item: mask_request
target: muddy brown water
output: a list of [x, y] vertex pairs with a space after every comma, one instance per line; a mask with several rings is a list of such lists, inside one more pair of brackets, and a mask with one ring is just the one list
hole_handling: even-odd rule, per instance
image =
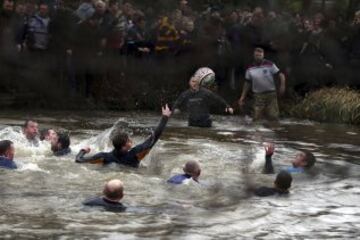
[[[220, 116], [214, 116], [214, 127], [210, 129], [188, 128], [184, 117], [171, 118], [163, 135], [148, 157], [144, 159], [139, 169], [131, 169], [121, 166], [102, 167], [95, 165], [82, 165], [74, 163], [74, 156], [81, 147], [90, 146], [93, 152], [112, 149], [108, 138], [114, 124], [130, 134], [136, 143], [140, 142], [158, 122], [160, 116], [155, 113], [137, 112], [124, 113], [106, 112], [53, 112], [31, 113], [32, 117], [39, 121], [41, 127], [50, 127], [70, 131], [73, 154], [58, 159], [52, 156], [48, 145], [43, 144], [38, 148], [29, 147], [23, 139], [19, 127], [28, 113], [18, 112], [1, 112], [0, 117], [0, 139], [10, 139], [15, 142], [17, 163], [21, 167], [15, 171], [0, 169], [0, 239], [7, 239], [353, 239], [360, 238], [360, 128], [353, 126], [329, 124], [286, 119], [276, 125], [254, 124], [248, 118]], [[318, 160], [312, 174], [295, 174], [290, 196], [259, 198], [248, 194], [246, 190], [249, 186], [266, 185], [271, 186], [275, 176], [261, 174], [264, 157], [263, 143], [270, 141], [276, 143], [276, 152], [273, 158], [276, 169], [287, 166], [300, 148], [313, 151]], [[125, 213], [113, 213], [83, 207], [81, 203], [86, 199], [100, 194], [104, 183], [111, 178], [119, 178], [125, 183], [125, 196], [122, 202], [129, 208]], [[182, 172], [182, 166], [188, 159], [197, 159], [202, 165], [201, 183], [182, 186], [170, 186], [165, 182], [170, 176]]]

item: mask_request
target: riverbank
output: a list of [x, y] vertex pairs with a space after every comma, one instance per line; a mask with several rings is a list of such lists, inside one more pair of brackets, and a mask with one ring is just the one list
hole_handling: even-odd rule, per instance
[[330, 88], [323, 88], [319, 90], [310, 93], [306, 95], [304, 99], [290, 107], [289, 116], [302, 119], [308, 119], [317, 121], [322, 122], [343, 123], [348, 124], [360, 125], [360, 92], [353, 89], [347, 88], [343, 88], [334, 87]]
[[[109, 110], [122, 111], [145, 110], [156, 110], [160, 104], [168, 102], [171, 103], [181, 91], [175, 90], [180, 88], [180, 86], [171, 91], [165, 88], [155, 88], [145, 84], [140, 88], [138, 88], [132, 92], [117, 88], [110, 90], [111, 86], [108, 86], [109, 94], [102, 94], [101, 100], [87, 99], [80, 97], [55, 97], [52, 99], [47, 99], [35, 94], [28, 92], [29, 93], [0, 94], [0, 108], [12, 110], [29, 110], [33, 109], [42, 110]], [[321, 122], [342, 123], [347, 124], [360, 125], [360, 92], [354, 89], [333, 87], [334, 88], [324, 88], [309, 93], [303, 98], [294, 95], [285, 99], [280, 100], [282, 116], [301, 119], [307, 119]], [[240, 114], [250, 114], [251, 107]]]

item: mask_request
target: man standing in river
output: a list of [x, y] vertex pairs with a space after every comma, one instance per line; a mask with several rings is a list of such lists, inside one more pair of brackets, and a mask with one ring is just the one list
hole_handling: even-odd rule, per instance
[[189, 82], [189, 89], [185, 91], [178, 97], [174, 103], [172, 108], [175, 114], [181, 111], [179, 109], [186, 108], [189, 114], [188, 119], [188, 125], [190, 126], [207, 128], [212, 126], [212, 121], [210, 117], [210, 106], [214, 104], [221, 105], [226, 113], [233, 114], [233, 109], [226, 102], [223, 98], [201, 86], [200, 84], [201, 80], [199, 77], [194, 75], [191, 78]]
[[256, 47], [254, 51], [254, 63], [247, 68], [245, 75], [245, 81], [241, 97], [239, 100], [240, 107], [244, 106], [246, 97], [251, 85], [255, 100], [254, 105], [254, 121], [259, 120], [265, 118], [272, 120], [278, 120], [279, 116], [278, 99], [277, 101], [276, 86], [274, 80], [274, 76], [277, 76], [280, 80], [280, 87], [279, 92], [282, 96], [285, 92], [285, 76], [274, 63], [264, 58], [264, 47]]

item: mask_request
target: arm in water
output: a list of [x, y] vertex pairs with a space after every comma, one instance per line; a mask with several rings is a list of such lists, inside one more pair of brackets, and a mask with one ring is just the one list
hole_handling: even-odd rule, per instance
[[275, 146], [274, 148], [274, 144], [270, 143], [265, 145], [265, 150], [266, 154], [265, 159], [265, 165], [263, 171], [264, 174], [270, 174], [274, 173], [274, 170], [272, 162], [272, 156], [274, 152]]
[[77, 154], [75, 161], [75, 162], [79, 163], [83, 163], [100, 164], [104, 164], [109, 161], [107, 154], [103, 152], [98, 153], [92, 156], [89, 156], [85, 157], [85, 153], [86, 154], [90, 152], [90, 148], [86, 148], [86, 149], [79, 150], [81, 151]]
[[216, 94], [211, 91], [206, 89], [206, 91], [209, 97], [213, 102], [214, 100], [214, 103], [223, 105], [225, 109], [225, 112], [227, 112], [231, 114], [233, 114], [233, 110], [227, 102], [220, 96]]
[[130, 152], [135, 155], [138, 160], [142, 160], [150, 151], [151, 149], [156, 143], [160, 137], [167, 123], [169, 116], [170, 118], [171, 113], [170, 108], [169, 110], [167, 103], [166, 105], [162, 110], [162, 117], [157, 127], [145, 141], [131, 149]]

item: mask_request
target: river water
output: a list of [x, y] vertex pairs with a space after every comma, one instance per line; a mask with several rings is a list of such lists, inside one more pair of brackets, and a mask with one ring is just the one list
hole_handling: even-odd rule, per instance
[[[19, 127], [28, 113], [18, 112], [2, 112], [0, 116], [0, 139], [12, 139], [16, 144], [16, 160], [21, 169], [14, 171], [0, 170], [0, 239], [353, 239], [360, 238], [360, 129], [352, 126], [314, 123], [309, 121], [283, 120], [277, 125], [254, 125], [248, 118], [215, 116], [214, 127], [210, 129], [188, 128], [184, 118], [171, 118], [161, 139], [142, 163], [140, 169], [131, 169], [121, 166], [100, 167], [96, 165], [78, 164], [74, 162], [75, 155], [81, 147], [90, 146], [93, 153], [100, 150], [111, 150], [109, 136], [114, 124], [130, 134], [136, 143], [140, 143], [158, 122], [161, 115], [149, 113], [86, 112], [82, 113], [66, 112], [32, 113], [32, 117], [39, 121], [41, 127], [53, 127], [57, 129], [70, 131], [73, 154], [59, 159], [52, 156], [48, 145], [43, 144], [38, 148], [27, 147], [19, 133]], [[253, 196], [246, 191], [249, 187], [264, 185], [271, 186], [275, 176], [261, 174], [264, 158], [263, 143], [269, 141], [276, 143], [276, 151], [273, 158], [277, 169], [288, 165], [299, 149], [307, 149], [313, 151], [318, 160], [311, 174], [294, 175], [290, 196], [261, 198]], [[120, 178], [125, 184], [125, 196], [122, 202], [128, 206], [128, 211], [121, 213], [104, 212], [98, 209], [89, 209], [82, 206], [82, 200], [101, 194], [104, 183], [113, 178]], [[182, 172], [182, 165], [189, 159], [198, 159], [202, 167], [201, 184], [191, 184], [183, 186], [170, 186], [165, 182], [170, 176]]]

